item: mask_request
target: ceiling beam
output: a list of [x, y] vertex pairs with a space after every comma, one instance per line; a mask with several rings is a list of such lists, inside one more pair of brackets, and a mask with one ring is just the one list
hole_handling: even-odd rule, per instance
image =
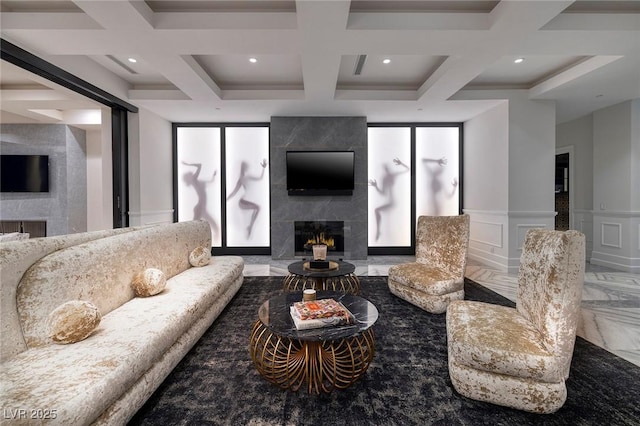
[[535, 99], [550, 91], [587, 74], [624, 57], [622, 56], [612, 56], [597, 56], [588, 58], [578, 64], [551, 77], [529, 89], [529, 94], [530, 98]]
[[148, 29], [153, 29], [154, 25], [154, 13], [144, 1], [131, 1], [127, 0], [109, 1], [81, 0], [73, 0], [75, 4], [85, 12], [91, 18], [105, 29], [125, 31], [141, 28]]

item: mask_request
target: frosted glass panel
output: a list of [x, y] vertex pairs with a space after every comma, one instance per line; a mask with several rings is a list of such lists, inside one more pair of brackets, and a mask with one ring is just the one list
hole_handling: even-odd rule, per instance
[[402, 247], [411, 246], [411, 175], [410, 171], [411, 153], [411, 133], [409, 127], [369, 127], [368, 132], [368, 175], [369, 179], [368, 202], [368, 243], [370, 247]]
[[177, 131], [178, 221], [186, 221], [196, 219], [203, 219], [208, 221], [211, 227], [212, 235], [212, 246], [221, 247], [221, 234], [220, 230], [221, 208], [220, 155], [221, 148], [220, 135], [220, 128], [203, 128], [179, 127]]
[[430, 215], [439, 216], [459, 214], [459, 195], [458, 191], [459, 175], [459, 127], [417, 127], [416, 132], [416, 218], [421, 215]]
[[227, 127], [225, 135], [226, 193], [227, 193], [226, 216], [227, 247], [268, 247], [270, 243], [270, 204], [269, 167], [268, 163], [269, 153], [269, 127]]

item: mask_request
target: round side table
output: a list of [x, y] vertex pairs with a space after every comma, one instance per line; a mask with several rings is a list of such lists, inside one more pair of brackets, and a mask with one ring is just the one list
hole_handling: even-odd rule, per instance
[[329, 268], [325, 269], [315, 269], [310, 267], [310, 262], [306, 261], [297, 261], [288, 266], [289, 274], [285, 277], [282, 288], [286, 291], [300, 291], [304, 289], [311, 288], [318, 290], [328, 290], [358, 295], [360, 292], [360, 283], [358, 278], [355, 274], [355, 265], [342, 261], [329, 261]]

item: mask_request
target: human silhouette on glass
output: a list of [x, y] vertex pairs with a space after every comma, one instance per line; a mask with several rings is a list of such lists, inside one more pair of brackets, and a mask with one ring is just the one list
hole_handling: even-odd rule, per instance
[[398, 176], [411, 170], [407, 165], [397, 158], [395, 158], [391, 161], [397, 166], [403, 167], [400, 170], [395, 172], [391, 170], [389, 164], [383, 164], [383, 175], [381, 185], [378, 184], [376, 179], [369, 179], [369, 185], [375, 188], [381, 195], [385, 197], [385, 201], [374, 210], [376, 226], [375, 242], [379, 240], [381, 233], [381, 219], [382, 213], [391, 208], [395, 205], [394, 192], [394, 188], [397, 176]]
[[[426, 170], [429, 175], [431, 183], [431, 191], [428, 191], [428, 195], [430, 199], [430, 203], [433, 207], [433, 215], [438, 216], [440, 213], [440, 204], [438, 198], [438, 193], [442, 191], [444, 186], [441, 176], [448, 161], [445, 156], [441, 158], [437, 159], [423, 158], [422, 161], [426, 168]], [[454, 177], [451, 183], [451, 191], [447, 195], [448, 198], [452, 197], [455, 193], [459, 181]]]
[[182, 160], [182, 164], [186, 166], [195, 167], [195, 171], [188, 171], [183, 175], [183, 179], [186, 185], [193, 187], [196, 192], [197, 198], [197, 202], [193, 210], [193, 219], [196, 220], [203, 219], [209, 222], [214, 238], [219, 234], [219, 226], [207, 209], [207, 185], [215, 180], [217, 170], [213, 172], [212, 176], [210, 180], [203, 180], [199, 179], [200, 171], [201, 173], [202, 163], [188, 163]]
[[250, 182], [261, 180], [264, 176], [267, 164], [267, 160], [263, 159], [260, 165], [262, 169], [260, 176], [253, 176], [246, 174], [249, 167], [248, 162], [244, 161], [241, 162], [240, 170], [240, 174], [236, 184], [232, 192], [228, 195], [227, 200], [232, 198], [242, 189], [244, 190], [244, 194], [240, 198], [238, 204], [240, 209], [245, 210], [253, 210], [249, 224], [247, 227], [247, 239], [251, 237], [253, 227], [261, 208], [257, 203], [247, 200], [245, 196], [248, 188], [247, 187]]

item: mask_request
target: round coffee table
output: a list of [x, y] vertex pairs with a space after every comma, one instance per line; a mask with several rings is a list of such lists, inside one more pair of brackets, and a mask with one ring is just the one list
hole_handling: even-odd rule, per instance
[[317, 299], [332, 298], [341, 302], [355, 317], [355, 324], [303, 330], [297, 330], [291, 318], [290, 308], [293, 303], [301, 300], [302, 292], [284, 293], [269, 299], [260, 306], [258, 313], [259, 318], [254, 324], [250, 339], [250, 353], [256, 369], [268, 381], [282, 388], [296, 391], [304, 386], [309, 393], [330, 392], [334, 389], [343, 389], [348, 387], [365, 373], [373, 358], [375, 342], [372, 326], [378, 318], [378, 310], [372, 303], [358, 296], [335, 292], [317, 291]]
[[283, 289], [286, 291], [300, 291], [307, 288], [312, 288], [318, 290], [328, 290], [337, 291], [345, 293], [360, 294], [360, 283], [358, 278], [355, 274], [355, 265], [342, 261], [329, 261], [329, 268], [323, 269], [317, 269], [310, 267], [310, 262], [306, 261], [297, 261], [288, 266], [289, 275], [286, 276], [283, 283]]

